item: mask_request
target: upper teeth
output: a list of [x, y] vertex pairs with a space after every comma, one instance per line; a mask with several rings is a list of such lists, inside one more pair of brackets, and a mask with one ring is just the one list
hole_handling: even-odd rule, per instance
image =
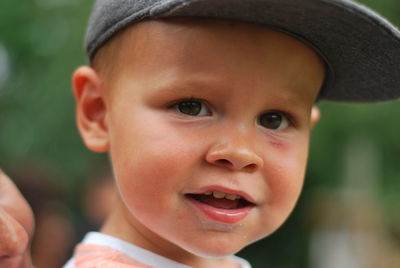
[[233, 194], [224, 193], [219, 191], [212, 191], [204, 193], [207, 195], [213, 195], [214, 198], [216, 198], [220, 199], [225, 198], [229, 200], [236, 200], [242, 198], [239, 195]]

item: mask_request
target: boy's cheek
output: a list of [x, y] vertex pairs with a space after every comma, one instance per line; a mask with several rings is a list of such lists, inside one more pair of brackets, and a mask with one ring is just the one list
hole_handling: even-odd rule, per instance
[[305, 159], [301, 161], [292, 161], [292, 163], [289, 162], [285, 168], [280, 171], [283, 181], [271, 181], [271, 190], [275, 192], [274, 196], [271, 200], [271, 203], [282, 204], [281, 211], [287, 211], [291, 212], [296, 204], [299, 197], [301, 193], [304, 182], [305, 171], [306, 165], [306, 161]]
[[196, 159], [199, 157], [196, 148], [183, 145], [181, 141], [164, 137], [145, 136], [145, 132], [137, 136], [133, 136], [123, 147], [124, 142], [114, 150], [112, 148], [112, 156], [115, 167], [115, 171], [120, 184], [124, 184], [128, 192], [137, 192], [144, 193], [148, 196], [153, 196], [155, 200], [161, 198], [157, 193], [164, 191], [176, 191], [182, 188], [188, 178], [190, 172], [188, 168], [195, 166]]
[[[280, 226], [290, 214], [295, 206], [301, 193], [304, 181], [304, 175], [306, 166], [307, 152], [307, 148], [299, 147], [287, 151], [284, 153], [270, 151], [270, 153], [266, 160], [263, 173], [265, 174], [264, 178], [267, 185], [267, 191], [265, 191], [265, 203], [262, 209], [263, 210], [260, 216], [264, 226], [271, 226], [272, 231]], [[276, 155], [272, 158], [270, 154]]]

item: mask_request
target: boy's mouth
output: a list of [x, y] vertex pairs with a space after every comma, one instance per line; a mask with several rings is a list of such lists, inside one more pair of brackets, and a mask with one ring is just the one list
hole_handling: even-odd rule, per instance
[[222, 209], [233, 210], [248, 207], [255, 206], [252, 202], [247, 201], [244, 197], [234, 194], [225, 193], [220, 191], [209, 191], [202, 194], [186, 194], [187, 197], [196, 201], [207, 205], [215, 208]]

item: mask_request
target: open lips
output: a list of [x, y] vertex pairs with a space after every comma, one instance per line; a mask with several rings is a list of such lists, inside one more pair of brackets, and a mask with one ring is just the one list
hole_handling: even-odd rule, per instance
[[244, 198], [238, 195], [234, 194], [230, 194], [218, 191], [210, 191], [203, 194], [187, 194], [186, 196], [196, 201], [216, 208], [225, 209], [230, 209], [230, 210], [243, 208], [246, 207], [253, 206], [255, 205]]

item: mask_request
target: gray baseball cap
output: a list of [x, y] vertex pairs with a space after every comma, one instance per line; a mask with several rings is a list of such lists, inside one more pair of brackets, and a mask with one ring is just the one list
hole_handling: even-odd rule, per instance
[[382, 101], [400, 98], [400, 32], [386, 20], [376, 13], [361, 5], [349, 0], [97, 0], [94, 5], [86, 35], [85, 45], [89, 60], [93, 58], [98, 49], [114, 36], [130, 24], [147, 19], [179, 17], [186, 17], [228, 19], [260, 24], [283, 31], [305, 42], [317, 52], [325, 60], [328, 70], [324, 85], [320, 93], [319, 100], [325, 100], [360, 102]]

